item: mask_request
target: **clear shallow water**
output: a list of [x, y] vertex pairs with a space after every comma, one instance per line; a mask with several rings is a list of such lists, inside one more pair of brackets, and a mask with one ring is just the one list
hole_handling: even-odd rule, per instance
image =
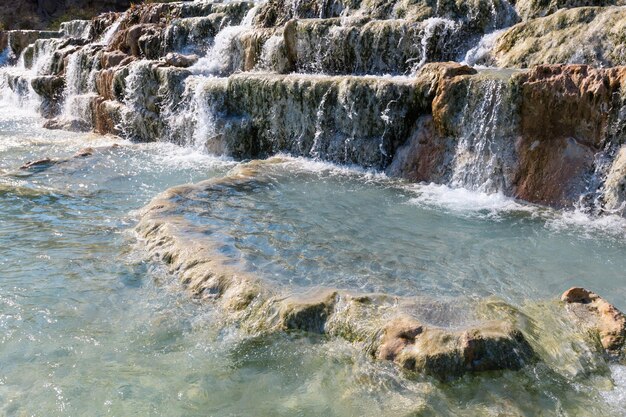
[[384, 292], [402, 295], [428, 295], [435, 298], [464, 296], [475, 297], [497, 296], [515, 303], [528, 299], [555, 298], [571, 286], [578, 285], [593, 288], [623, 308], [625, 299], [626, 241], [622, 238], [626, 224], [620, 219], [604, 219], [612, 223], [613, 235], [591, 221], [575, 223], [573, 216], [517, 203], [503, 196], [479, 194], [432, 185], [407, 185], [378, 176], [358, 173], [304, 160], [291, 160], [287, 163], [266, 165], [257, 181], [248, 186], [234, 186], [227, 192], [203, 194], [186, 204], [184, 213], [213, 239], [223, 242], [221, 250], [232, 258], [242, 260], [246, 268], [282, 285], [309, 286], [321, 285], [371, 292]]
[[[624, 415], [620, 404], [626, 391], [623, 368], [615, 367], [615, 374], [569, 380], [537, 365], [520, 372], [496, 373], [442, 385], [426, 379], [408, 379], [389, 364], [373, 363], [357, 349], [341, 341], [291, 335], [251, 338], [219, 325], [210, 305], [192, 302], [158, 264], [146, 263], [130, 232], [135, 223], [133, 212], [167, 187], [225, 174], [234, 164], [167, 145], [132, 145], [112, 138], [40, 130], [37, 118], [0, 106], [0, 268], [0, 416], [120, 416], [133, 415], [178, 416], [209, 415], [221, 416], [488, 415], [566, 415]], [[226, 216], [238, 216], [238, 223], [220, 231], [227, 238], [229, 231], [265, 229], [265, 233], [240, 235], [236, 250], [251, 248], [245, 258], [251, 268], [256, 264], [267, 274], [289, 277], [291, 263], [296, 272], [315, 270], [308, 262], [299, 263], [290, 261], [315, 256], [318, 266], [345, 286], [368, 286], [409, 293], [420, 288], [445, 295], [470, 294], [497, 293], [517, 299], [525, 297], [552, 297], [563, 289], [564, 277], [550, 273], [562, 267], [619, 304], [623, 299], [618, 266], [612, 267], [607, 261], [621, 262], [624, 251], [621, 237], [583, 221], [566, 223], [561, 216], [487, 201], [489, 208], [463, 207], [473, 196], [453, 197], [445, 189], [392, 187], [384, 180], [352, 174], [344, 176], [307, 172], [295, 161], [292, 175], [280, 174], [253, 198], [245, 192], [223, 209]], [[68, 157], [84, 146], [104, 146], [120, 142], [121, 148], [98, 151], [94, 157], [69, 161], [31, 174], [14, 170], [25, 162], [46, 156]], [[497, 275], [503, 264], [512, 263], [505, 272], [528, 263], [535, 257], [543, 260], [525, 268], [545, 272], [540, 279]], [[356, 263], [371, 282], [359, 281], [347, 266]], [[326, 274], [309, 272], [297, 284], [304, 285]], [[288, 239], [299, 246], [300, 258], [286, 250]], [[263, 252], [274, 245], [287, 262]], [[481, 259], [489, 260], [487, 266], [471, 265]], [[462, 275], [457, 283], [444, 281]], [[320, 165], [308, 164], [309, 168], [319, 171]], [[494, 251], [509, 262], [500, 262]]]

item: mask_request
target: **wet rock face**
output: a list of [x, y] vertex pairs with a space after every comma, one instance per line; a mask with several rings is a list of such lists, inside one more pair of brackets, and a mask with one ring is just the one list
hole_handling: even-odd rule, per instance
[[49, 31], [23, 30], [13, 30], [7, 32], [7, 38], [8, 45], [11, 49], [12, 53], [17, 57], [19, 57], [22, 51], [39, 39], [57, 38], [61, 36], [61, 32]]
[[509, 369], [519, 369], [534, 358], [533, 350], [520, 331], [503, 322], [487, 323], [483, 326], [456, 332], [424, 326], [410, 318], [402, 317], [393, 320], [385, 326], [381, 343], [376, 355], [380, 359], [392, 360], [407, 370], [424, 372], [443, 380], [469, 372]]
[[185, 68], [189, 67], [193, 65], [198, 61], [199, 57], [196, 55], [186, 55], [175, 53], [168, 53], [165, 58], [165, 64], [175, 67], [180, 67]]
[[[243, 74], [229, 77], [225, 99], [226, 111], [217, 110], [227, 117], [250, 120], [256, 133], [248, 147], [236, 146], [225, 131], [226, 146], [238, 157], [260, 157], [286, 151], [298, 155], [318, 157], [341, 163], [353, 163], [369, 167], [384, 168], [412, 126], [416, 116], [421, 112], [420, 90], [409, 82], [396, 82], [373, 78], [349, 78], [321, 76], [302, 77], [287, 75]], [[358, 112], [354, 104], [359, 103]]]
[[601, 297], [591, 291], [578, 287], [573, 287], [568, 290], [562, 295], [561, 299], [576, 322], [592, 331], [598, 335], [602, 346], [610, 357], [620, 359], [624, 357], [624, 347], [626, 339], [626, 316], [620, 311]]
[[598, 70], [585, 66], [541, 66], [535, 68], [523, 77], [521, 89], [521, 139], [517, 145], [520, 158], [516, 194], [520, 199], [561, 207], [571, 204], [585, 190], [585, 176], [591, 173], [594, 162], [594, 156], [605, 144], [614, 93], [619, 89], [624, 79], [624, 69]]
[[498, 37], [492, 52], [498, 67], [529, 67], [542, 64], [576, 63], [607, 67], [626, 64], [625, 51], [622, 29], [626, 21], [626, 12], [623, 7], [582, 7], [562, 10], [548, 16], [519, 23], [507, 30]]
[[8, 34], [7, 32], [3, 30], [4, 31], [0, 31], [0, 51], [4, 51], [8, 46]]
[[31, 86], [36, 93], [43, 98], [40, 110], [44, 117], [55, 117], [59, 112], [65, 86], [65, 78], [58, 76], [42, 76], [40, 77], [36, 77], [31, 80]]

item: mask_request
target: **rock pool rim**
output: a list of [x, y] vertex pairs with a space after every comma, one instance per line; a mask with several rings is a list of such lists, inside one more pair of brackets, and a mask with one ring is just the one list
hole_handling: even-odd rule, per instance
[[[452, 380], [466, 373], [503, 370], [518, 370], [541, 359], [513, 320], [500, 319], [496, 320], [482, 319], [480, 324], [453, 330], [426, 325], [411, 317], [407, 310], [416, 306], [416, 298], [377, 294], [367, 294], [329, 288], [314, 288], [298, 293], [281, 291], [278, 287], [228, 261], [226, 256], [218, 252], [217, 244], [204, 236], [200, 239], [188, 238], [200, 234], [177, 208], [177, 204], [193, 198], [194, 192], [218, 195], [231, 187], [240, 188], [264, 182], [265, 168], [283, 164], [286, 160], [279, 158], [240, 164], [224, 177], [171, 188], [155, 198], [142, 210], [136, 230], [140, 239], [146, 246], [150, 258], [162, 261], [194, 297], [215, 302], [224, 313], [226, 322], [234, 323], [253, 335], [281, 331], [297, 331], [317, 333], [332, 337], [338, 337], [361, 346], [372, 359], [392, 361], [405, 370], [432, 376], [442, 381]], [[609, 360], [622, 360], [623, 340], [607, 349]], [[622, 328], [626, 329], [626, 321], [621, 321]], [[622, 317], [622, 313], [610, 306]]]

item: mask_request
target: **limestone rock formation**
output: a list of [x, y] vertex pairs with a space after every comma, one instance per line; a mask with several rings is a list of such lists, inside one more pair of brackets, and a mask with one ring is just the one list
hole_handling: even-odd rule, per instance
[[497, 38], [492, 54], [499, 67], [529, 67], [540, 64], [575, 63], [605, 66], [626, 65], [625, 47], [623, 40], [623, 28], [626, 21], [626, 12], [623, 7], [580, 7], [578, 8], [564, 9], [548, 16], [521, 22], [507, 30]]
[[186, 68], [191, 66], [196, 63], [199, 59], [197, 55], [186, 55], [175, 53], [168, 53], [165, 58], [165, 64], [175, 67], [179, 67]]
[[474, 372], [503, 369], [518, 369], [534, 358], [534, 352], [520, 331], [513, 328], [510, 324], [503, 322], [490, 322], [478, 327], [455, 332], [426, 327], [411, 318], [400, 317], [391, 321], [384, 327], [382, 341], [377, 353], [379, 359], [393, 360], [405, 369], [422, 371], [443, 379], [470, 371]]
[[578, 287], [573, 287], [566, 291], [561, 298], [568, 310], [579, 324], [591, 330], [597, 334], [600, 339], [601, 345], [611, 357], [619, 359], [624, 358], [624, 348], [626, 340], [626, 316], [620, 311], [601, 297], [591, 291]]
[[[41, 98], [40, 111], [48, 118], [63, 116], [46, 126], [120, 134], [137, 141], [165, 140], [243, 159], [267, 157], [281, 152], [377, 169], [413, 181], [434, 182], [486, 192], [498, 192], [535, 203], [565, 208], [584, 201], [593, 212], [621, 212], [619, 158], [611, 165], [626, 133], [626, 84], [623, 67], [597, 68], [572, 62], [606, 66], [619, 65], [624, 55], [620, 21], [624, 15], [621, 0], [596, 2], [527, 0], [515, 2], [478, 0], [436, 3], [429, 1], [305, 1], [294, 3], [276, 0], [258, 4], [249, 1], [220, 3], [206, 0], [190, 2], [151, 3], [134, 6], [124, 13], [106, 13], [91, 20], [65, 22], [59, 32], [9, 31], [3, 36], [15, 57], [21, 52], [22, 71], [0, 70], [0, 84], [23, 101]], [[481, 57], [500, 69], [478, 69], [465, 64], [431, 61], [460, 60], [464, 57]]]

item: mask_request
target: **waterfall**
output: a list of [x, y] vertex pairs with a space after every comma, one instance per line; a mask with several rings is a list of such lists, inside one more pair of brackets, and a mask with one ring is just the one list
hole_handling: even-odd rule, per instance
[[421, 55], [419, 59], [415, 58], [407, 61], [407, 63], [414, 61], [418, 61], [412, 67], [411, 72], [414, 73], [422, 67], [429, 59], [429, 52], [433, 49], [433, 40], [436, 44], [440, 39], [444, 39], [450, 34], [455, 32], [459, 25], [454, 21], [448, 19], [436, 17], [427, 19], [423, 23], [423, 27], [420, 36], [420, 47]]
[[99, 68], [99, 50], [87, 46], [70, 55], [67, 61], [67, 65], [65, 78], [66, 84], [64, 92], [64, 103], [61, 116], [63, 120], [78, 120], [86, 123], [91, 124], [92, 115], [89, 103], [95, 95], [95, 76], [96, 72]]
[[220, 145], [217, 139], [221, 133], [218, 127], [219, 109], [224, 103], [223, 91], [225, 79], [211, 76], [193, 76], [186, 79], [186, 87], [178, 108], [171, 100], [162, 106], [162, 116], [167, 126], [169, 140], [201, 152], [206, 152], [210, 150], [217, 152]]
[[489, 193], [510, 191], [512, 184], [510, 171], [515, 159], [515, 144], [516, 136], [513, 129], [516, 124], [516, 107], [507, 80], [491, 79], [477, 81], [471, 80], [467, 83], [465, 102], [458, 119], [455, 123], [457, 127], [457, 144], [452, 163], [453, 167], [450, 185], [454, 187], [461, 187]]
[[63, 22], [60, 27], [60, 30], [66, 38], [88, 39], [90, 34], [91, 28], [91, 20], [74, 20], [67, 22]]
[[260, 6], [256, 5], [249, 10], [240, 24], [235, 26], [227, 26], [220, 30], [214, 39], [212, 47], [210, 47], [205, 56], [199, 59], [197, 63], [192, 66], [191, 70], [198, 74], [224, 76], [234, 72], [243, 68], [243, 46], [238, 41], [238, 37], [243, 33], [252, 27], [253, 20]]
[[481, 38], [476, 46], [467, 51], [462, 61], [462, 63], [472, 66], [492, 66], [495, 64], [491, 55], [491, 54], [496, 42], [500, 36], [506, 30], [500, 29], [486, 34]]
[[315, 130], [313, 144], [309, 152], [310, 155], [318, 160], [322, 156], [320, 147], [321, 145], [321, 139], [324, 133], [324, 123], [326, 102], [328, 98], [332, 91], [332, 87], [329, 87], [323, 96], [320, 102], [316, 113]]
[[117, 18], [106, 30], [99, 39], [97, 43], [103, 45], [109, 45], [120, 27], [120, 26], [126, 15], [125, 13]]

